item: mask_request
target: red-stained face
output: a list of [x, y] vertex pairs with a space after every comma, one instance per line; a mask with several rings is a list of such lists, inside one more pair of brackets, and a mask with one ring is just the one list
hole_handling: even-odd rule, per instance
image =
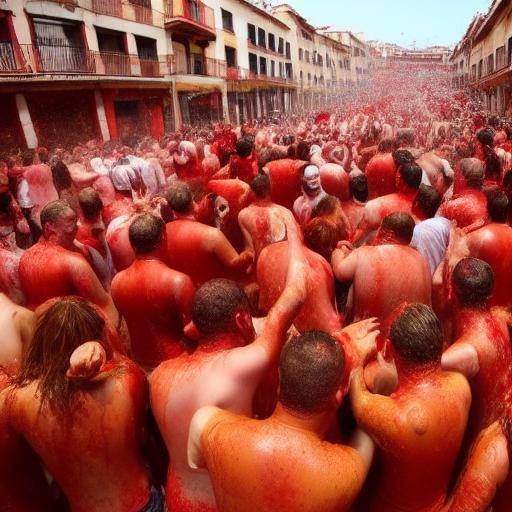
[[50, 230], [57, 235], [58, 240], [60, 244], [64, 246], [72, 244], [75, 238], [78, 229], [77, 226], [77, 217], [74, 211], [70, 207], [63, 215], [52, 224], [49, 227]]

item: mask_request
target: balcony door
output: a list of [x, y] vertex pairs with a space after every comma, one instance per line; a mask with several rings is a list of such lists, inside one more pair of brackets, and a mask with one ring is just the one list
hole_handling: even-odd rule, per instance
[[0, 72], [12, 71], [17, 69], [16, 61], [13, 46], [11, 40], [6, 17], [1, 17], [2, 13], [0, 11]]

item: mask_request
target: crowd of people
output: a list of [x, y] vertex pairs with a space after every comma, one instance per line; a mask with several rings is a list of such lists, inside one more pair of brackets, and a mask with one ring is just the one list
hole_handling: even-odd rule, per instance
[[509, 328], [512, 324], [512, 224], [512, 122], [488, 114], [470, 92], [453, 90], [441, 65], [378, 69], [370, 79], [314, 113], [296, 109], [293, 114], [230, 125], [186, 127], [157, 141], [149, 138], [9, 151], [0, 156], [0, 363], [0, 512], [331, 512], [483, 512], [512, 510], [511, 434], [512, 406], [512, 351]]

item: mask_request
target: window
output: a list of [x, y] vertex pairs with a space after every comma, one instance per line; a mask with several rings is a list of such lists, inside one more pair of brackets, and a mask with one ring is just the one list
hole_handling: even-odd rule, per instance
[[260, 57], [259, 61], [260, 65], [259, 70], [260, 68], [260, 74], [263, 75], [267, 75], [267, 61], [265, 57]]
[[267, 45], [266, 40], [266, 33], [264, 29], [258, 28], [258, 45], [261, 47], [266, 48]]
[[483, 74], [483, 60], [480, 60], [478, 66], [478, 78], [481, 78]]
[[304, 52], [302, 48], [299, 48], [299, 60], [302, 61], [304, 57]]
[[270, 50], [275, 52], [276, 50], [276, 46], [275, 35], [270, 33], [268, 35], [268, 47]]
[[506, 65], [505, 56], [505, 46], [500, 46], [496, 51], [496, 68], [497, 70], [501, 69]]
[[280, 54], [284, 54], [284, 39], [280, 37], [278, 41], [278, 53]]
[[271, 71], [270, 73], [271, 77], [275, 77], [275, 70], [276, 66], [275, 65], [275, 61], [272, 60], [271, 63]]
[[284, 71], [283, 64], [281, 61], [279, 64], [279, 75], [280, 77], [284, 77]]
[[301, 34], [304, 39], [311, 41], [313, 41], [313, 37], [309, 33], [304, 30], [301, 30]]
[[249, 66], [250, 72], [255, 73], [253, 74], [258, 74], [258, 60], [256, 55], [252, 53], [249, 53]]
[[493, 73], [494, 71], [494, 54], [492, 54], [487, 57], [487, 74]]
[[317, 56], [317, 63], [319, 66], [323, 66], [323, 56], [319, 54]]
[[308, 73], [308, 84], [310, 87], [311, 83], [311, 73]]
[[250, 24], [248, 24], [248, 38], [251, 43], [255, 45], [257, 44], [256, 37], [256, 28], [254, 25]]
[[285, 75], [287, 79], [292, 79], [293, 75], [293, 68], [291, 63], [285, 63]]
[[232, 68], [237, 67], [236, 50], [237, 49], [227, 46], [225, 46], [225, 51], [226, 61], [227, 67], [228, 67]]
[[472, 81], [476, 79], [477, 67], [477, 66], [478, 65], [474, 64], [471, 69], [471, 79]]
[[310, 63], [310, 53], [307, 49], [305, 52], [305, 61], [308, 63]]
[[291, 46], [289, 42], [286, 42], [285, 49], [286, 47], [286, 59], [291, 59]]
[[300, 81], [302, 85], [303, 82], [303, 71], [300, 71]]
[[222, 20], [223, 29], [228, 30], [226, 31], [234, 32], [233, 23], [233, 17], [232, 13], [221, 8]]
[[511, 36], [508, 40], [508, 64], [510, 65], [512, 62], [512, 38]]
[[331, 67], [330, 64], [330, 58], [328, 54], [326, 54], [326, 67], [329, 67], [327, 68]]

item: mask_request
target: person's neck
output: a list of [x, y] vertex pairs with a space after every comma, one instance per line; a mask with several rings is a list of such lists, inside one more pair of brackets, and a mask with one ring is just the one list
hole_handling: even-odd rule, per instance
[[195, 220], [194, 214], [192, 210], [190, 210], [186, 212], [177, 212], [173, 211], [175, 220]]
[[70, 243], [60, 241], [57, 236], [53, 235], [48, 235], [50, 236], [43, 236], [42, 239], [46, 244], [56, 246], [70, 251], [74, 251], [76, 249], [74, 245], [73, 241]]
[[414, 386], [424, 381], [430, 375], [438, 372], [440, 365], [439, 361], [436, 361], [428, 363], [415, 363], [407, 361], [397, 357], [395, 361], [398, 377], [399, 387], [410, 386]]
[[320, 437], [324, 436], [331, 426], [335, 415], [334, 411], [329, 410], [316, 413], [308, 414], [301, 413], [290, 409], [278, 402], [274, 411], [271, 417], [273, 421], [295, 429], [313, 433]]
[[412, 188], [407, 185], [403, 183], [399, 185], [398, 189], [398, 193], [403, 196], [409, 199], [414, 199], [417, 194], [417, 189]]
[[246, 346], [247, 342], [241, 334], [237, 333], [222, 333], [220, 334], [212, 335], [205, 338], [200, 341], [197, 350], [204, 353], [217, 352], [236, 348]]
[[393, 232], [382, 229], [380, 229], [372, 243], [372, 245], [408, 245], [399, 237]]
[[138, 254], [136, 255], [136, 259], [140, 261], [162, 261], [162, 256], [161, 251], [162, 250], [159, 249], [143, 254]]
[[460, 337], [465, 332], [469, 330], [473, 330], [475, 326], [475, 320], [489, 312], [486, 304], [482, 304], [477, 306], [460, 306], [455, 308], [454, 315], [456, 337]]

